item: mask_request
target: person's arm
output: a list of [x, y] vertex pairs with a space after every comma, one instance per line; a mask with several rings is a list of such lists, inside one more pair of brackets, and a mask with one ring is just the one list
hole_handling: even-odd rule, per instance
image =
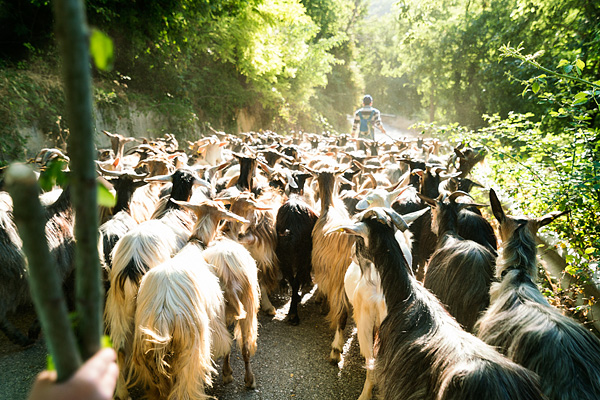
[[358, 112], [359, 111], [357, 111], [354, 116], [354, 119], [351, 131], [351, 135], [353, 138], [357, 138], [358, 136], [358, 129], [360, 122], [360, 118]]
[[381, 132], [385, 134], [386, 132], [386, 131], [382, 124], [380, 112], [378, 110], [375, 117], [374, 125], [381, 131]]
[[84, 363], [69, 380], [61, 383], [56, 383], [57, 371], [43, 371], [37, 377], [30, 394], [28, 400], [108, 400], [112, 399], [115, 388], [118, 375], [118, 368], [116, 362], [116, 352], [111, 348], [104, 348], [99, 351]]

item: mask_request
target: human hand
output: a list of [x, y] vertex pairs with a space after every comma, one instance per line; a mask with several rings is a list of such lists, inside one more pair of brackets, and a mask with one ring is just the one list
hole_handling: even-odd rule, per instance
[[116, 362], [116, 352], [111, 348], [104, 348], [99, 351], [82, 365], [70, 379], [61, 383], [56, 383], [57, 376], [56, 371], [43, 371], [37, 377], [28, 400], [108, 400], [112, 399], [115, 388], [118, 375], [118, 368]]

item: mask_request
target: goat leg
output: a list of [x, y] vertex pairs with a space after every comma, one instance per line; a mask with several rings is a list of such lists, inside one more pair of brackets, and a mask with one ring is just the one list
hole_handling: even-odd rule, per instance
[[252, 371], [250, 361], [250, 352], [245, 344], [244, 344], [242, 348], [242, 353], [245, 365], [245, 385], [247, 389], [255, 389], [256, 387], [255, 377]]
[[268, 297], [267, 293], [267, 289], [264, 284], [260, 282], [261, 297], [260, 301], [261, 309], [268, 315], [274, 316], [276, 313], [276, 311], [274, 307], [271, 303], [269, 298]]
[[291, 281], [292, 293], [290, 308], [288, 314], [288, 322], [292, 325], [296, 326], [300, 322], [298, 314], [298, 304], [300, 301], [299, 288], [299, 284], [298, 280], [295, 276]]
[[22, 333], [11, 323], [7, 319], [3, 319], [0, 323], [0, 330], [5, 333], [5, 334], [9, 339], [13, 343], [18, 345], [24, 347], [28, 346], [34, 343], [34, 341], [26, 336]]
[[228, 353], [228, 354], [224, 356], [223, 365], [222, 372], [223, 370], [223, 383], [226, 384], [231, 383], [233, 380], [233, 372], [232, 368], [230, 364], [230, 353]]
[[330, 355], [330, 361], [332, 365], [337, 365], [341, 359], [341, 354], [343, 350], [344, 340], [344, 332], [346, 325], [348, 315], [348, 311], [344, 310], [339, 318], [335, 335], [334, 340], [332, 343], [332, 349]]

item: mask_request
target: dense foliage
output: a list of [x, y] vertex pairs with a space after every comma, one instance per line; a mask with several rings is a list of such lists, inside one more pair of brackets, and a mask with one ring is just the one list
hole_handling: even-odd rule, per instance
[[507, 73], [517, 79], [524, 79], [534, 73], [531, 67], [518, 65], [517, 59], [501, 58], [500, 48], [504, 45], [522, 43], [527, 53], [545, 52], [538, 60], [545, 65], [558, 65], [561, 59], [585, 59], [587, 73], [595, 80], [600, 78], [600, 3], [583, 0], [441, 0], [400, 0], [393, 10], [394, 19], [384, 15], [370, 22], [364, 40], [360, 40], [366, 67], [363, 71], [367, 82], [378, 82], [382, 102], [390, 105], [391, 110], [419, 120], [437, 121], [442, 123], [455, 122], [474, 128], [485, 125], [483, 114], [497, 114], [506, 117], [510, 111], [531, 112], [541, 116], [547, 106], [520, 96], [521, 89], [507, 78]]
[[473, 145], [482, 145], [489, 151], [485, 168], [478, 171], [480, 180], [500, 190], [512, 203], [512, 207], [523, 213], [538, 216], [554, 210], [571, 210], [569, 217], [556, 220], [551, 227], [559, 235], [559, 246], [566, 250], [567, 272], [581, 285], [592, 282], [599, 283], [598, 262], [600, 258], [600, 226], [598, 218], [600, 214], [600, 129], [593, 127], [599, 108], [600, 90], [600, 81], [592, 82], [589, 78], [588, 67], [581, 59], [561, 60], [551, 69], [537, 62], [543, 54], [523, 55], [520, 49], [505, 47], [501, 49], [506, 58], [510, 58], [522, 66], [528, 65], [534, 68], [538, 73], [526, 80], [521, 81], [524, 97], [534, 98], [548, 111], [541, 115], [512, 112], [504, 118], [496, 114], [485, 117], [488, 125], [474, 131], [457, 125], [441, 126], [423, 124], [426, 130], [455, 141], [466, 141]]

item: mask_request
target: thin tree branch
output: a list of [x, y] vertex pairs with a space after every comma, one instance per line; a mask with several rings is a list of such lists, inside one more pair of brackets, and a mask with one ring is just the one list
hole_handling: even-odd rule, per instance
[[63, 78], [70, 133], [68, 143], [68, 153], [71, 159], [71, 187], [76, 218], [75, 235], [77, 243], [76, 252], [76, 305], [78, 316], [77, 331], [82, 357], [87, 359], [99, 350], [102, 331], [102, 295], [100, 266], [97, 248], [98, 224], [96, 172], [94, 162], [95, 154], [93, 142], [94, 133], [93, 124], [92, 95], [89, 46], [89, 32], [85, 17], [83, 0], [54, 0], [54, 12], [56, 24], [56, 36], [60, 45], [63, 69]]

